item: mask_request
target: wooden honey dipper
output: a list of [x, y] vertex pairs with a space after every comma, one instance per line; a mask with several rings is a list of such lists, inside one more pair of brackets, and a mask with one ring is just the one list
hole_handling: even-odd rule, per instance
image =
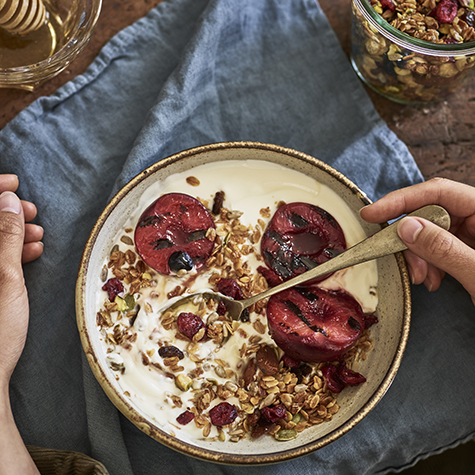
[[26, 34], [36, 30], [44, 24], [46, 17], [46, 9], [42, 0], [0, 0], [0, 27], [11, 33]]

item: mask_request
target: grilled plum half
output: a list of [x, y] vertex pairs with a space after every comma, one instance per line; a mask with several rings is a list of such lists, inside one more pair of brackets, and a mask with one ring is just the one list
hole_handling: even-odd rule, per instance
[[196, 199], [188, 195], [179, 193], [170, 193], [162, 196], [149, 206], [141, 216], [135, 230], [135, 244], [139, 254], [146, 264], [160, 273], [170, 275], [184, 269], [188, 271], [204, 262], [209, 256], [213, 247], [213, 242], [206, 238], [208, 228], [215, 228], [213, 218], [206, 208]]
[[[284, 280], [288, 280], [330, 259], [346, 249], [346, 242], [343, 231], [334, 217], [320, 207], [306, 203], [294, 202], [282, 206], [275, 212], [264, 233], [261, 244], [261, 252], [267, 266], [272, 269]], [[322, 281], [330, 275], [326, 275], [305, 284], [310, 285]]]
[[312, 362], [320, 362], [335, 361], [348, 351], [355, 343], [365, 328], [364, 314], [358, 302], [348, 293], [342, 290], [327, 290], [317, 287], [308, 287], [299, 289], [293, 288], [281, 292], [271, 297], [267, 305], [267, 315], [270, 334], [278, 346], [289, 356], [299, 361]]

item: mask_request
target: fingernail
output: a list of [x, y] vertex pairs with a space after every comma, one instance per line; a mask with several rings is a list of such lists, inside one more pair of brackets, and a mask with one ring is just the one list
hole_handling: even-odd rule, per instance
[[423, 229], [423, 225], [417, 220], [409, 217], [404, 217], [398, 225], [397, 231], [400, 238], [405, 242], [411, 244], [415, 242], [418, 235], [421, 231]]
[[21, 210], [21, 202], [17, 195], [11, 192], [6, 191], [0, 195], [0, 212], [11, 212], [15, 214], [20, 214]]
[[424, 284], [429, 292], [432, 292], [433, 290], [433, 285], [429, 278], [426, 278], [424, 282]]

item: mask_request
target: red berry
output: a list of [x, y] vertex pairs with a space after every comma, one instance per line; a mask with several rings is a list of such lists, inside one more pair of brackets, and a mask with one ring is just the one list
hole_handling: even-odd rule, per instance
[[263, 266], [258, 266], [257, 270], [266, 280], [269, 287], [274, 287], [278, 285], [283, 282], [282, 278], [274, 271], [268, 268]]
[[343, 360], [338, 367], [338, 376], [341, 381], [346, 385], [351, 386], [355, 386], [365, 382], [366, 378], [359, 373], [348, 368], [347, 368], [346, 364]]
[[120, 293], [124, 291], [124, 288], [122, 284], [118, 278], [111, 278], [103, 285], [102, 290], [106, 291], [108, 293], [108, 297], [110, 302], [114, 302], [116, 296]]
[[191, 413], [193, 412], [187, 410], [181, 414], [176, 418], [177, 422], [182, 425], [186, 425], [194, 419], [194, 413]]
[[277, 405], [265, 407], [261, 410], [263, 416], [269, 421], [274, 423], [286, 417], [286, 409], [284, 405], [283, 404], [279, 404]]
[[217, 309], [216, 311], [218, 315], [222, 316], [226, 314], [227, 311], [226, 306], [223, 301], [220, 301], [218, 304]]
[[364, 330], [364, 315], [358, 302], [349, 294], [344, 291], [325, 290], [318, 287], [308, 287], [300, 289], [293, 288], [280, 292], [270, 298], [267, 305], [267, 315], [269, 331], [276, 344], [289, 356], [297, 360], [308, 362], [320, 362], [333, 361], [338, 359], [351, 348]]
[[429, 15], [436, 18], [438, 22], [442, 24], [445, 23], [452, 23], [456, 16], [457, 16], [458, 8], [457, 2], [453, 0], [441, 0], [436, 7]]
[[206, 237], [207, 229], [216, 227], [212, 217], [208, 211], [199, 201], [192, 197], [181, 193], [170, 193], [162, 196], [149, 206], [140, 217], [135, 232], [135, 244], [138, 252], [146, 264], [162, 274], [167, 274], [175, 273], [182, 269], [189, 270], [195, 265], [201, 265], [209, 256], [213, 247], [213, 242]]
[[212, 424], [216, 426], [222, 426], [230, 424], [236, 419], [238, 414], [235, 406], [230, 404], [227, 402], [222, 402], [210, 409], [209, 414]]
[[326, 383], [329, 390], [334, 393], [339, 393], [343, 388], [344, 390], [345, 385], [338, 376], [337, 371], [337, 367], [333, 365], [327, 365], [323, 367], [322, 366], [321, 370]]
[[346, 386], [355, 386], [363, 383], [367, 380], [364, 376], [357, 372], [347, 368], [346, 364], [343, 360], [338, 366], [332, 365], [327, 365], [322, 368], [321, 369], [329, 390], [334, 393], [339, 393]]
[[203, 320], [196, 315], [192, 313], [185, 313], [183, 312], [178, 315], [177, 320], [177, 326], [181, 333], [182, 333], [191, 340], [198, 331], [205, 327]]
[[[277, 210], [265, 230], [261, 243], [261, 253], [267, 266], [273, 270], [282, 280], [287, 280], [300, 274], [330, 259], [346, 249], [346, 241], [342, 230], [337, 221], [326, 211], [316, 206], [306, 203], [297, 202], [284, 205]], [[328, 275], [309, 282], [306, 285], [324, 280]]]
[[292, 369], [297, 367], [300, 365], [300, 361], [293, 358], [286, 354], [284, 354], [281, 359], [282, 359], [283, 364], [288, 368]]
[[378, 319], [376, 315], [372, 314], [367, 314], [369, 315], [364, 315], [364, 328], [366, 329], [377, 323], [378, 323]]
[[224, 295], [229, 297], [235, 300], [243, 300], [243, 295], [241, 289], [237, 283], [235, 279], [220, 278], [217, 284], [218, 291]]
[[392, 0], [380, 0], [381, 5], [384, 10], [387, 9], [394, 12], [396, 8]]

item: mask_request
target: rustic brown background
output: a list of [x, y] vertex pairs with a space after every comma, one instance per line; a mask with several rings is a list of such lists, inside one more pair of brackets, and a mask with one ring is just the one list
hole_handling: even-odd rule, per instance
[[[473, 111], [475, 100], [475, 79], [463, 90], [446, 101], [422, 106], [405, 106], [394, 103], [377, 95], [372, 91], [368, 91], [379, 113], [388, 125], [409, 148], [425, 177], [442, 176], [465, 182], [475, 186], [475, 160], [473, 156], [475, 149], [473, 134], [475, 126], [475, 115]], [[2, 128], [25, 107], [39, 97], [51, 94], [62, 85], [84, 71], [111, 37], [146, 14], [151, 9], [162, 0], [104, 0], [103, 7], [99, 22], [91, 41], [86, 48], [70, 66], [67, 70], [32, 93], [11, 89], [0, 89], [0, 128]], [[350, 36], [350, 0], [319, 0], [346, 53], [349, 54]]]

